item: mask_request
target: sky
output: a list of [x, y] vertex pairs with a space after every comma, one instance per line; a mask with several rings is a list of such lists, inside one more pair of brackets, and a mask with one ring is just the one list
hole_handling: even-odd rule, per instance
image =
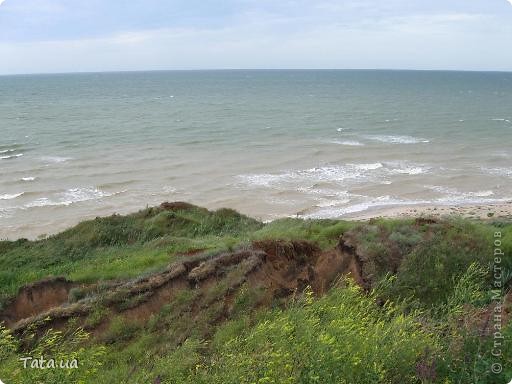
[[0, 0], [0, 74], [182, 69], [279, 68], [305, 68], [495, 70], [512, 71], [512, 0], [216, 0]]

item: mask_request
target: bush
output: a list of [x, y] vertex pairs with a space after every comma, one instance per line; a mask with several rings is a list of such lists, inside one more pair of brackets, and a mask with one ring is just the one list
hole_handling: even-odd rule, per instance
[[414, 296], [421, 305], [428, 308], [445, 303], [453, 291], [461, 271], [466, 271], [470, 265], [474, 262], [487, 266], [491, 260], [492, 252], [492, 228], [485, 228], [465, 222], [461, 223], [456, 222], [448, 225], [432, 234], [431, 238], [422, 242], [408, 254], [404, 258], [399, 268], [395, 288], [391, 294], [395, 297], [405, 297]]

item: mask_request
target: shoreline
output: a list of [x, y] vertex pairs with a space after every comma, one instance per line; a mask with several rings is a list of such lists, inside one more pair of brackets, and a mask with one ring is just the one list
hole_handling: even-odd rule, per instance
[[[501, 203], [451, 205], [432, 204], [402, 205], [373, 207], [363, 211], [345, 214], [341, 216], [334, 216], [330, 219], [336, 220], [355, 221], [366, 221], [379, 218], [390, 219], [424, 217], [460, 217], [468, 219], [487, 221], [498, 219], [512, 220], [512, 200]], [[83, 222], [92, 220], [96, 217], [109, 217], [109, 213], [104, 215], [91, 216], [86, 215], [74, 224], [42, 234], [34, 234], [27, 236], [20, 236], [15, 238], [7, 237], [1, 237], [0, 241], [14, 241], [24, 238], [31, 240], [40, 240], [63, 232]], [[266, 221], [250, 215], [245, 215], [261, 222], [268, 223], [276, 220], [288, 218], [298, 218], [304, 220], [318, 220], [320, 219], [297, 216], [285, 216]], [[140, 210], [135, 210], [120, 214], [123, 216], [128, 215], [138, 212]], [[214, 211], [220, 208], [206, 208]]]
[[428, 204], [376, 207], [362, 212], [344, 215], [341, 219], [357, 221], [360, 220], [369, 220], [373, 218], [399, 218], [423, 216], [441, 217], [450, 216], [458, 216], [469, 219], [490, 220], [499, 218], [512, 219], [512, 201], [502, 203], [474, 204], [452, 205]]

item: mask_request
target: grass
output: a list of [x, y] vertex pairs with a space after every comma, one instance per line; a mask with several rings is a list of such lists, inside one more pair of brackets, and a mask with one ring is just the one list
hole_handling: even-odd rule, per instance
[[159, 208], [149, 208], [131, 215], [123, 216], [115, 215], [84, 222], [66, 231], [46, 239], [35, 241], [21, 240], [0, 242], [0, 303], [13, 296], [21, 286], [48, 276], [63, 276], [79, 282], [93, 282], [101, 280], [129, 278], [165, 267], [180, 253], [198, 249], [227, 249], [249, 239], [249, 233], [262, 228], [263, 224], [233, 211], [225, 209], [212, 212], [196, 207], [170, 212]]
[[[505, 338], [501, 361], [505, 370], [497, 376], [488, 369], [496, 359], [491, 355], [493, 336], [483, 335], [480, 319], [491, 304], [492, 273], [495, 232], [501, 233], [499, 247], [504, 253], [500, 264], [503, 271], [503, 292], [512, 289], [512, 224], [506, 220], [480, 221], [451, 218], [435, 222], [411, 219], [378, 219], [365, 223], [330, 220], [283, 219], [264, 224], [228, 209], [211, 212], [201, 208], [189, 206], [171, 210], [151, 208], [126, 216], [114, 216], [88, 221], [57, 235], [38, 241], [0, 241], [0, 297], [6, 302], [23, 285], [51, 275], [59, 275], [78, 282], [99, 283], [94, 290], [109, 292], [109, 280], [133, 279], [164, 268], [170, 263], [184, 257], [191, 259], [198, 252], [218, 253], [255, 241], [271, 239], [311, 241], [324, 250], [336, 246], [342, 234], [363, 260], [363, 274], [372, 287], [367, 293], [348, 281], [341, 282], [320, 298], [314, 298], [308, 290], [297, 293], [291, 301], [275, 303], [265, 302], [265, 290], [243, 284], [241, 264], [231, 270], [205, 292], [187, 288], [178, 292], [144, 323], [130, 321], [112, 314], [117, 309], [130, 308], [147, 299], [143, 294], [127, 298], [121, 293], [108, 304], [98, 304], [85, 320], [85, 327], [93, 328], [108, 319], [107, 326], [100, 339], [85, 341], [85, 334], [50, 334], [34, 345], [34, 351], [56, 351], [55, 341], [69, 352], [72, 345], [88, 363], [87, 368], [73, 375], [57, 378], [62, 383], [94, 382], [173, 383], [417, 383], [506, 383], [512, 376], [512, 326], [504, 323], [501, 331]], [[31, 374], [15, 368], [21, 353], [20, 341], [5, 328], [0, 328], [0, 376], [8, 382], [37, 383], [55, 379], [43, 371]], [[83, 300], [89, 293], [87, 286], [70, 291], [71, 301]], [[233, 292], [231, 313], [226, 314], [223, 299], [228, 292]], [[230, 288], [242, 284], [236, 292]]]
[[[404, 316], [396, 312], [393, 305], [381, 310], [375, 303], [375, 296], [362, 294], [360, 288], [350, 283], [347, 287], [335, 287], [327, 296], [315, 301], [307, 293], [303, 300], [284, 310], [275, 310], [268, 313], [254, 327], [234, 329], [232, 335], [222, 343], [214, 341], [215, 347], [211, 356], [203, 367], [190, 375], [186, 382], [240, 383], [264, 382], [297, 383], [334, 383], [345, 382], [349, 383], [392, 382], [395, 377], [414, 378], [416, 359], [423, 354], [436, 352], [427, 350], [436, 344], [435, 336], [423, 331], [413, 315]], [[374, 345], [387, 344], [387, 349], [376, 349]], [[402, 364], [395, 363], [398, 358]]]
[[0, 305], [15, 294], [21, 286], [48, 276], [63, 276], [78, 282], [91, 283], [102, 280], [124, 279], [159, 270], [176, 260], [179, 254], [199, 250], [219, 251], [232, 249], [240, 244], [255, 240], [278, 238], [283, 239], [306, 239], [317, 243], [324, 248], [334, 245], [341, 234], [355, 225], [349, 222], [330, 220], [310, 220], [286, 219], [264, 224], [228, 209], [211, 212], [199, 207], [192, 207], [175, 211], [169, 211], [159, 208], [149, 208], [128, 216], [115, 215], [83, 222], [72, 228], [54, 236], [38, 241], [0, 241]]
[[338, 220], [305, 220], [299, 219], [287, 218], [273, 221], [267, 224], [263, 227], [252, 234], [251, 239], [258, 240], [273, 239], [296, 240], [308, 240], [315, 243], [319, 246], [324, 249], [334, 246], [337, 242], [343, 233], [355, 227], [356, 223], [348, 221]]

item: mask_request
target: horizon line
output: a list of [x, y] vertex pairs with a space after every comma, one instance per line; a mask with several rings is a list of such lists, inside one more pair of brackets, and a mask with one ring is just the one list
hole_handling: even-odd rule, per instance
[[466, 69], [440, 69], [384, 68], [179, 68], [177, 69], [145, 69], [123, 70], [103, 70], [81, 71], [60, 71], [52, 72], [0, 73], [0, 77], [15, 76], [59, 75], [88, 74], [142, 73], [143, 72], [211, 72], [234, 71], [364, 71], [411, 72], [453, 72], [486, 73], [512, 73], [512, 70]]

